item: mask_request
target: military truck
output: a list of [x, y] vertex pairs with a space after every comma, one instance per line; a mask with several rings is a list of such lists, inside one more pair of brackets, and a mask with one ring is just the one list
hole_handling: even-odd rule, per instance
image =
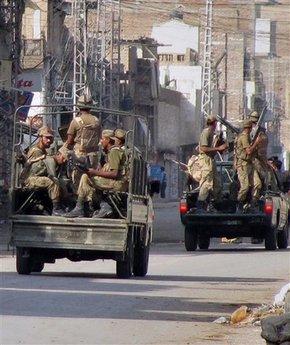
[[287, 194], [281, 190], [278, 180], [274, 173], [271, 189], [267, 188], [263, 193], [259, 201], [259, 207], [255, 210], [250, 208], [246, 213], [236, 213], [236, 200], [238, 188], [237, 177], [233, 168], [233, 161], [228, 161], [224, 162], [220, 161], [217, 164], [217, 169], [222, 189], [221, 202], [215, 205], [214, 209], [203, 212], [204, 213], [197, 212], [196, 203], [198, 195], [198, 188], [189, 191], [185, 191], [180, 201], [180, 214], [181, 220], [184, 226], [184, 237], [185, 247], [187, 251], [194, 251], [198, 248], [204, 250], [209, 249], [211, 238], [220, 238], [225, 237], [229, 238], [244, 237], [249, 237], [264, 240], [265, 250], [286, 249], [288, 245], [290, 217], [289, 204], [287, 198]]
[[[141, 116], [125, 112], [106, 109], [92, 108], [90, 112], [95, 113], [102, 119], [110, 121], [114, 116], [130, 125], [126, 140], [126, 148], [127, 162], [130, 176], [129, 187], [127, 193], [106, 192], [106, 199], [114, 209], [114, 218], [76, 218], [72, 219], [51, 215], [51, 205], [46, 190], [35, 190], [28, 189], [21, 183], [20, 176], [23, 169], [23, 163], [19, 157], [19, 151], [27, 149], [37, 141], [37, 135], [30, 124], [27, 129], [27, 125], [18, 120], [18, 114], [22, 107], [15, 112], [14, 123], [14, 131], [13, 170], [10, 195], [11, 199], [11, 213], [12, 233], [11, 242], [16, 248], [16, 268], [18, 273], [27, 275], [33, 272], [41, 272], [44, 268], [45, 263], [54, 263], [58, 259], [66, 258], [73, 261], [104, 259], [112, 259], [116, 261], [116, 273], [118, 278], [129, 278], [133, 275], [138, 276], [145, 276], [148, 268], [150, 244], [152, 240], [153, 222], [153, 211], [151, 199], [147, 190], [147, 167], [148, 131], [143, 133], [143, 141], [137, 140], [136, 131], [139, 130], [138, 139], [141, 135], [140, 121], [147, 126], [147, 119]], [[57, 115], [65, 116], [74, 112], [75, 107], [66, 105], [48, 105], [43, 107], [45, 111], [42, 115], [48, 123]], [[64, 181], [70, 182], [66, 175]], [[63, 111], [63, 107], [68, 110]]]

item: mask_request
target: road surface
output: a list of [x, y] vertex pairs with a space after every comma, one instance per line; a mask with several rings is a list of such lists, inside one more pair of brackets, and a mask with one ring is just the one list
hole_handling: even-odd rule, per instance
[[54, 264], [46, 264], [43, 273], [22, 276], [15, 274], [15, 258], [8, 256], [1, 256], [1, 298], [0, 302], [1, 322], [1, 344], [191, 344], [198, 345], [215, 344], [252, 345], [265, 343], [260, 336], [261, 328], [252, 326], [239, 326], [219, 325], [211, 322], [220, 316], [228, 316], [240, 305], [254, 306], [264, 303], [272, 303], [274, 294], [288, 281], [290, 274], [289, 250], [283, 251], [267, 252], [261, 247], [244, 244], [236, 245], [217, 245], [208, 252], [198, 251], [194, 253], [186, 253], [182, 244], [159, 244], [152, 247], [148, 277], [128, 280], [118, 280], [115, 276], [115, 263], [111, 261], [101, 261], [73, 263], [66, 260], [59, 260]]

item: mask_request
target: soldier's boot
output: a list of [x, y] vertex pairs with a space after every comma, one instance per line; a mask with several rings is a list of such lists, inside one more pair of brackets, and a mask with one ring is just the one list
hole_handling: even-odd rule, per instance
[[197, 200], [196, 205], [196, 210], [195, 212], [200, 214], [202, 213], [206, 213], [206, 209], [207, 203], [204, 201]]
[[53, 205], [52, 214], [54, 216], [62, 216], [66, 213], [65, 212], [62, 207], [60, 203], [61, 202], [57, 202], [53, 201]]
[[101, 202], [100, 209], [94, 212], [92, 218], [108, 218], [112, 216], [113, 215], [113, 211], [111, 206], [108, 204], [104, 202]]
[[92, 217], [92, 216], [94, 212], [93, 203], [92, 201], [87, 201], [89, 202], [85, 202], [84, 205], [84, 213], [86, 217]]
[[243, 202], [238, 202], [236, 208], [236, 213], [240, 214], [244, 213], [244, 206]]
[[65, 214], [64, 213], [64, 217], [69, 218], [74, 218], [83, 217], [85, 216], [84, 207], [84, 201], [82, 200], [78, 200], [76, 205], [74, 209], [69, 212]]

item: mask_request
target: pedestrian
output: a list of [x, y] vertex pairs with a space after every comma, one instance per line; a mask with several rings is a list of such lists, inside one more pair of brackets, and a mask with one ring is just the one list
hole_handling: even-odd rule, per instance
[[[80, 109], [79, 113], [71, 122], [68, 129], [67, 134], [67, 139], [65, 144], [68, 148], [73, 150], [77, 158], [84, 157], [88, 156], [91, 164], [93, 168], [96, 168], [98, 164], [98, 151], [100, 135], [100, 120], [95, 116], [90, 113], [91, 108], [93, 104], [92, 99], [84, 94], [80, 96], [77, 103], [77, 107]], [[75, 191], [77, 191], [82, 172], [78, 169], [74, 169], [72, 173], [72, 180]]]
[[[221, 194], [220, 184], [218, 179], [215, 161], [214, 158], [219, 151], [221, 153], [228, 148], [226, 143], [220, 145], [215, 148], [213, 144], [214, 136], [217, 124], [217, 118], [212, 115], [206, 119], [206, 123], [207, 127], [203, 130], [200, 136], [199, 145], [199, 163], [201, 170], [201, 177], [199, 183], [199, 193], [197, 203], [197, 212], [204, 212], [207, 208], [207, 203], [210, 196], [212, 194], [214, 201], [218, 202], [220, 200]], [[210, 207], [213, 208], [211, 201], [210, 203]]]
[[167, 179], [167, 175], [165, 171], [165, 169], [162, 165], [161, 167], [162, 177], [160, 187], [160, 197], [164, 199], [166, 196]]

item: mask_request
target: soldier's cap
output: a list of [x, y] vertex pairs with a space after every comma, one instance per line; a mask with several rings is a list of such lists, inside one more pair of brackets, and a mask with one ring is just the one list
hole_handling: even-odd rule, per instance
[[102, 137], [106, 137], [112, 139], [114, 139], [114, 131], [109, 129], [104, 129], [106, 130], [103, 130], [101, 135]]
[[251, 128], [252, 126], [252, 121], [248, 119], [247, 119], [243, 121], [243, 128]]
[[54, 137], [54, 135], [52, 129], [47, 126], [45, 126], [41, 127], [38, 131], [38, 136], [41, 137], [41, 136], [48, 137]]
[[210, 116], [207, 116], [206, 121], [207, 124], [214, 124], [212, 123], [217, 122], [217, 120], [216, 116], [212, 115], [208, 115]]
[[259, 115], [257, 112], [258, 111], [254, 111], [250, 113], [250, 120], [253, 122], [258, 122], [260, 116]]
[[67, 147], [63, 145], [63, 146], [58, 149], [58, 153], [60, 153], [67, 161], [68, 157], [69, 151]]
[[90, 108], [93, 104], [92, 98], [89, 96], [85, 94], [81, 95], [78, 99], [77, 103], [77, 107], [81, 109], [84, 108]]
[[122, 129], [119, 128], [115, 130], [114, 133], [114, 137], [121, 140], [124, 140], [126, 136], [126, 131]]

